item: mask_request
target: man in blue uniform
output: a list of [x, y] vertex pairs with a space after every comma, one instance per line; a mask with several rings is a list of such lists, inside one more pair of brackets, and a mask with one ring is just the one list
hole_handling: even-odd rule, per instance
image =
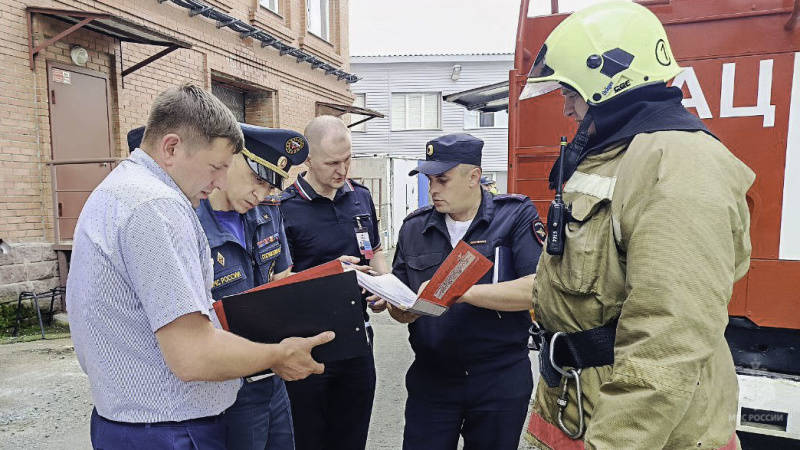
[[408, 396], [405, 413], [404, 449], [456, 450], [460, 433], [467, 449], [517, 449], [532, 389], [532, 376], [527, 346], [533, 279], [541, 248], [544, 229], [531, 199], [520, 195], [493, 195], [481, 188], [481, 156], [483, 141], [466, 134], [451, 134], [429, 141], [426, 147], [426, 159], [410, 175], [420, 173], [428, 176], [433, 204], [411, 213], [401, 226], [392, 272], [414, 291], [420, 290], [429, 280], [459, 240], [463, 240], [492, 261], [493, 268], [441, 317], [422, 317], [390, 307], [390, 314], [398, 321], [409, 324], [410, 342], [416, 357], [406, 376]]
[[[364, 265], [369, 264], [380, 273], [389, 272], [381, 245], [375, 208], [368, 189], [347, 178], [351, 156], [350, 133], [341, 120], [331, 116], [319, 116], [309, 123], [304, 132], [309, 142], [308, 171], [300, 174], [296, 182], [283, 192], [281, 206], [289, 245], [296, 272], [339, 258], [351, 263]], [[292, 404], [297, 450], [318, 450], [331, 449], [356, 450], [365, 448], [376, 383], [373, 355], [326, 364], [325, 373], [302, 383], [288, 383], [287, 387]], [[372, 340], [372, 332], [366, 311], [367, 303], [364, 299], [364, 315], [368, 335]], [[372, 310], [381, 310], [386, 306], [375, 306]]]
[[[208, 239], [214, 266], [214, 279], [211, 291], [215, 300], [285, 277], [290, 273], [292, 265], [279, 208], [280, 200], [269, 195], [280, 191], [291, 166], [304, 162], [308, 153], [307, 142], [301, 134], [289, 130], [264, 128], [240, 123], [244, 138], [244, 148], [241, 155], [235, 155], [228, 170], [228, 184], [225, 190], [215, 190], [197, 206], [196, 212]], [[227, 436], [227, 448], [246, 450], [283, 450], [295, 448], [290, 405], [284, 381], [273, 374], [246, 379], [233, 405], [226, 410]], [[139, 128], [129, 133], [129, 145], [137, 146], [137, 136], [141, 136]]]
[[[235, 294], [286, 276], [290, 273], [292, 264], [279, 207], [280, 200], [269, 195], [280, 191], [292, 165], [300, 164], [306, 159], [308, 152], [307, 142], [301, 134], [288, 130], [264, 128], [240, 123], [244, 135], [245, 147], [241, 156], [235, 157], [229, 169], [227, 190], [215, 190], [196, 210], [208, 238], [214, 262], [214, 282], [211, 295], [216, 299]], [[228, 429], [228, 449], [254, 450], [270, 449], [281, 450], [294, 448], [293, 427], [289, 400], [284, 381], [271, 375], [246, 379], [238, 394], [236, 402], [225, 412]]]

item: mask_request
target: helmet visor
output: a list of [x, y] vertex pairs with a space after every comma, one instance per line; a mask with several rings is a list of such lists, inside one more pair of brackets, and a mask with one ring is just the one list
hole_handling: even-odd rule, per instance
[[[553, 69], [546, 65], [546, 60], [547, 46], [545, 43], [540, 50], [529, 73], [527, 82], [521, 94], [519, 99], [523, 100], [543, 95], [553, 91], [559, 89], [560, 85], [557, 81], [545, 79], [551, 76], [555, 73]], [[542, 82], [536, 80], [545, 78]]]

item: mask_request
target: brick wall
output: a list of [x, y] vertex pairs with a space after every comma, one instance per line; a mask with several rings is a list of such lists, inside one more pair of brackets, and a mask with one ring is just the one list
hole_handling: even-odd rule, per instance
[[[70, 51], [75, 44], [87, 49], [90, 58], [84, 68], [107, 76], [109, 84], [109, 104], [112, 135], [112, 156], [127, 157], [126, 132], [145, 123], [151, 103], [157, 94], [169, 86], [189, 81], [210, 89], [213, 77], [231, 80], [247, 90], [245, 106], [247, 121], [254, 124], [302, 130], [315, 114], [315, 101], [351, 104], [352, 97], [347, 84], [289, 56], [280, 56], [274, 48], [262, 48], [259, 41], [241, 38], [231, 30], [216, 28], [215, 23], [201, 16], [190, 17], [188, 11], [169, 2], [159, 3], [154, 0], [45, 0], [37, 2], [38, 7], [104, 12], [116, 15], [190, 44], [192, 49], [180, 49], [121, 79], [122, 67], [127, 68], [160, 51], [162, 47], [127, 43], [83, 29], [46, 48], [36, 56], [36, 69], [29, 68], [25, 3], [17, 0], [0, 0], [0, 24], [4, 31], [0, 38], [0, 196], [0, 238], [17, 245], [33, 245], [42, 250], [39, 261], [24, 262], [23, 256], [6, 259], [0, 274], [0, 296], [18, 291], [19, 283], [32, 283], [32, 278], [50, 270], [29, 269], [29, 264], [54, 261], [55, 228], [50, 160], [52, 156], [48, 96], [48, 62], [72, 66]], [[305, 31], [305, 0], [280, 0], [280, 16], [260, 7], [257, 0], [213, 0], [208, 4], [261, 28], [288, 43], [349, 71], [348, 0], [331, 0], [331, 40], [327, 42]], [[32, 24], [37, 45], [68, 28], [69, 24], [37, 14]], [[40, 285], [50, 287], [50, 280]]]

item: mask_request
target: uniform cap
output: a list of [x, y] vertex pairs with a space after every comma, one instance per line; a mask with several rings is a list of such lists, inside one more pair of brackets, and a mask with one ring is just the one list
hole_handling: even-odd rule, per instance
[[127, 140], [129, 148], [129, 152], [132, 153], [135, 149], [140, 147], [143, 136], [145, 130], [145, 126], [141, 126], [131, 130], [127, 134]]
[[244, 137], [245, 144], [242, 153], [251, 169], [259, 176], [277, 188], [282, 189], [284, 179], [288, 178], [288, 172], [292, 166], [301, 164], [307, 159], [309, 150], [307, 141], [303, 135], [295, 131], [283, 129], [274, 129], [244, 124], [240, 124]]
[[457, 133], [443, 136], [430, 141], [426, 145], [426, 160], [408, 174], [412, 176], [421, 173], [427, 175], [437, 175], [445, 173], [460, 164], [467, 164], [477, 166], [481, 165], [482, 150], [484, 143], [482, 140], [465, 133]]
[[[248, 165], [257, 175], [277, 188], [282, 189], [283, 180], [288, 178], [288, 172], [292, 166], [301, 164], [308, 158], [308, 143], [303, 135], [292, 130], [268, 128], [239, 123], [245, 139], [245, 147], [242, 152]], [[127, 137], [129, 149], [131, 152], [140, 146], [146, 127], [142, 126], [128, 132]]]

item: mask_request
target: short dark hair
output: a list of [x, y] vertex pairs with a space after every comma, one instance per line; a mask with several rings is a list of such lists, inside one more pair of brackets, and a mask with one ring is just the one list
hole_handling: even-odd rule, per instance
[[190, 144], [190, 149], [198, 145], [208, 145], [216, 138], [223, 138], [228, 140], [236, 153], [241, 152], [244, 146], [244, 139], [239, 125], [233, 113], [218, 99], [212, 94], [195, 85], [189, 83], [167, 89], [156, 97], [151, 109], [142, 141], [149, 146], [155, 143], [154, 140], [158, 139], [169, 133], [176, 133]]

